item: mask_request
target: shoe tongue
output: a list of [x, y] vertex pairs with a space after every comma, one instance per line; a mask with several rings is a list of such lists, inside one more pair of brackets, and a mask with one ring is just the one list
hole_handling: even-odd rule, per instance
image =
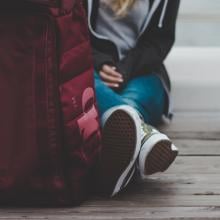
[[147, 125], [144, 121], [141, 121], [141, 135], [143, 139], [146, 135], [149, 135], [152, 131], [152, 130], [151, 126]]
[[145, 137], [146, 133], [142, 125], [141, 130], [141, 139], [143, 139]]
[[158, 132], [157, 130], [152, 127], [153, 126], [146, 124], [142, 119], [141, 126], [141, 138], [144, 139], [148, 136], [152, 136], [151, 135]]

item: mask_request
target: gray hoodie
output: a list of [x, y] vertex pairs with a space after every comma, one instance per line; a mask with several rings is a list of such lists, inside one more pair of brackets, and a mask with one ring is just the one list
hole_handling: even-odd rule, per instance
[[100, 3], [98, 13], [95, 30], [98, 34], [102, 35], [108, 38], [117, 45], [120, 59], [123, 59], [126, 55], [128, 51], [135, 47], [138, 38], [140, 33], [141, 33], [148, 15], [149, 11], [149, 0], [141, 0], [137, 1], [130, 11], [123, 17], [116, 17], [113, 11], [106, 3], [107, 0], [101, 0]]

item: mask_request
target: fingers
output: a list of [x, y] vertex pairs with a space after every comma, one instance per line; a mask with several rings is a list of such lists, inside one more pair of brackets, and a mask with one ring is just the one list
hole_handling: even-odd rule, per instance
[[116, 71], [116, 67], [114, 67], [107, 65], [103, 65], [102, 71], [108, 74], [109, 75], [119, 78], [122, 78], [122, 75], [120, 73]]
[[113, 88], [118, 88], [120, 84], [121, 83], [123, 82], [123, 78], [121, 74], [120, 73], [116, 71], [116, 67], [111, 66], [107, 65], [103, 65], [102, 70], [100, 72], [100, 77], [106, 86]]
[[105, 72], [101, 71], [100, 72], [100, 76], [103, 81], [111, 83], [117, 83], [118, 84], [123, 82], [123, 79], [120, 77], [111, 75]]
[[119, 86], [119, 84], [112, 83], [104, 82], [105, 85], [111, 88], [118, 88]]

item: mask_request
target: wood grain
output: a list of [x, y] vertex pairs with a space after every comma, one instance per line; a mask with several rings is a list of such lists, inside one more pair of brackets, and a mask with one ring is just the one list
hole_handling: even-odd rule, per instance
[[220, 140], [220, 112], [176, 112], [174, 118], [172, 122], [169, 126], [167, 125], [161, 126], [159, 129], [170, 136], [171, 138], [178, 139], [191, 139], [212, 140]]
[[184, 156], [220, 156], [220, 140], [196, 140], [178, 139], [174, 139], [173, 141], [175, 145], [179, 148], [179, 155]]
[[[188, 93], [183, 94], [183, 90], [189, 88], [179, 81], [187, 82], [187, 76], [180, 75], [175, 77], [173, 73], [174, 81], [177, 82], [176, 87], [181, 95], [182, 103], [178, 104], [176, 113], [173, 122], [168, 126], [161, 126], [159, 129], [164, 132], [173, 139], [174, 144], [179, 148], [179, 156], [171, 167], [165, 173], [149, 176], [143, 180], [137, 179], [130, 184], [121, 194], [113, 198], [108, 198], [94, 195], [80, 207], [66, 208], [44, 208], [10, 208], [0, 209], [0, 219], [9, 220], [22, 219], [39, 220], [43, 219], [60, 220], [108, 220], [112, 219], [121, 220], [131, 220], [135, 219], [140, 220], [176, 220], [220, 220], [220, 120], [219, 103], [215, 104], [213, 108], [204, 104], [201, 93], [204, 84], [198, 85], [196, 92], [191, 98], [189, 107], [184, 107], [187, 102], [187, 96], [183, 101], [185, 95], [189, 96], [192, 90], [188, 90]], [[196, 100], [200, 100], [198, 106], [193, 102]], [[215, 99], [208, 101], [209, 104], [214, 103]], [[194, 84], [197, 80], [194, 75]], [[180, 97], [177, 92], [176, 101], [178, 96]]]

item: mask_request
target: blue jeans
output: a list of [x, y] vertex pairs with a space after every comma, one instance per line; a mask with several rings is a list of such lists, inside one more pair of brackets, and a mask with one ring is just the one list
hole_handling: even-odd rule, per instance
[[105, 111], [114, 106], [127, 104], [135, 108], [143, 117], [146, 123], [153, 125], [158, 125], [161, 121], [161, 117], [164, 111], [165, 99], [165, 91], [159, 77], [154, 74], [139, 76], [130, 80], [126, 86], [126, 87], [116, 92], [104, 84], [97, 73], [95, 73], [95, 87], [98, 107], [101, 117]]

